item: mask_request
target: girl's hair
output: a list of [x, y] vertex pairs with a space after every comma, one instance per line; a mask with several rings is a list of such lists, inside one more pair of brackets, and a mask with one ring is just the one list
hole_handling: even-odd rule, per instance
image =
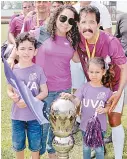
[[69, 5], [64, 5], [59, 7], [53, 12], [53, 13], [51, 17], [50, 18], [47, 28], [47, 31], [52, 35], [50, 36], [54, 39], [52, 40], [55, 40], [55, 34], [57, 29], [56, 25], [56, 21], [61, 12], [65, 9], [67, 9], [71, 10], [74, 14], [75, 26], [74, 24], [69, 32], [67, 32], [66, 36], [69, 42], [70, 42], [74, 49], [76, 49], [77, 46], [80, 41], [80, 35], [78, 29], [77, 23], [75, 23], [79, 21], [79, 16], [77, 12], [74, 7], [73, 7]]
[[34, 36], [33, 37], [30, 33], [26, 32], [24, 32], [20, 34], [16, 37], [15, 41], [16, 43], [16, 48], [18, 49], [19, 44], [22, 43], [27, 40], [28, 41], [32, 43], [34, 46], [36, 50], [37, 46], [37, 41]]
[[102, 84], [106, 87], [110, 87], [111, 90], [113, 86], [114, 72], [112, 68], [112, 65], [111, 64], [107, 64], [104, 60], [104, 58], [100, 57], [93, 57], [95, 58], [91, 58], [88, 63], [88, 69], [91, 62], [92, 63], [93, 63], [97, 65], [101, 65], [100, 66], [103, 70], [107, 70], [106, 71], [105, 75], [103, 75], [102, 80]]

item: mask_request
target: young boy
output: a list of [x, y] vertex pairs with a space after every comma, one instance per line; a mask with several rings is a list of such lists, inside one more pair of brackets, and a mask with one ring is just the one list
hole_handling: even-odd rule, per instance
[[[25, 103], [23, 99], [21, 99], [16, 89], [14, 89], [9, 83], [7, 93], [9, 97], [13, 100], [12, 112], [11, 116], [12, 120], [12, 137], [13, 147], [16, 152], [16, 158], [19, 159], [24, 159], [24, 150], [26, 146], [25, 144], [26, 140], [26, 133], [27, 135], [29, 148], [32, 152], [32, 159], [38, 159], [39, 157], [39, 150], [41, 149], [41, 145], [42, 131], [41, 126], [38, 122], [34, 116], [31, 111]], [[17, 37], [16, 42], [16, 52], [19, 57], [19, 63], [14, 66], [13, 71], [16, 77], [20, 80], [24, 82], [31, 91], [34, 97], [35, 97], [40, 100], [42, 100], [48, 95], [48, 91], [46, 83], [46, 78], [42, 69], [42, 68], [32, 62], [33, 57], [35, 56], [37, 52], [36, 47], [36, 41], [34, 37], [33, 37], [28, 33], [22, 33]]]

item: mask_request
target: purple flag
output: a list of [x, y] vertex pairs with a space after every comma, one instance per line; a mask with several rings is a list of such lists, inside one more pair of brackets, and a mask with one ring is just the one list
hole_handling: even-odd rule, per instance
[[[36, 96], [35, 98], [30, 90], [22, 81], [18, 80], [11, 69], [3, 56], [3, 55], [2, 53], [2, 58], [4, 65], [4, 70], [7, 81], [15, 88], [16, 88], [18, 92], [21, 97], [25, 102], [26, 104], [32, 112], [35, 117], [39, 123], [41, 125], [45, 123], [49, 123], [46, 112], [44, 110], [43, 112], [44, 103], [36, 98]], [[4, 51], [4, 48], [1, 48], [1, 53], [5, 52]]]

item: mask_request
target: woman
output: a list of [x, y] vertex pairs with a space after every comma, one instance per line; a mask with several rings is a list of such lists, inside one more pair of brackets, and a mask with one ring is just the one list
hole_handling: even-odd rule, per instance
[[[43, 68], [47, 78], [47, 83], [49, 91], [48, 97], [45, 100], [45, 107], [48, 114], [49, 114], [50, 110], [50, 106], [53, 101], [58, 97], [61, 92], [66, 92], [70, 93], [71, 89], [71, 79], [70, 64], [70, 60], [74, 57], [74, 53], [78, 44], [80, 40], [80, 36], [78, 31], [77, 22], [79, 19], [78, 13], [76, 11], [72, 6], [62, 6], [55, 10], [55, 11], [50, 18], [49, 22], [47, 26], [47, 31], [49, 32], [50, 36], [47, 40], [39, 40], [42, 39], [46, 39], [45, 36], [47, 36], [47, 32], [42, 31], [41, 27], [30, 32], [35, 35], [35, 37], [41, 42], [41, 46], [38, 49], [38, 54], [37, 54], [35, 59], [35, 63], [39, 65]], [[52, 132], [49, 124], [45, 124], [43, 127], [42, 150], [41, 148], [40, 154], [44, 154], [46, 150], [46, 145], [47, 139], [47, 135], [48, 137], [47, 149], [49, 156], [50, 159], [55, 159], [55, 151], [52, 146], [53, 133]], [[14, 57], [14, 53], [13, 55], [10, 55], [11, 60], [11, 62]], [[42, 44], [43, 41], [43, 46]]]
[[[77, 13], [75, 9], [71, 6], [61, 6], [55, 11], [50, 19], [47, 28], [47, 30], [50, 34], [52, 36], [45, 41], [42, 43], [44, 44], [39, 47], [38, 53], [36, 57], [36, 64], [38, 64], [44, 69], [47, 79], [47, 83], [49, 91], [48, 97], [45, 100], [46, 111], [47, 111], [49, 115], [50, 110], [50, 106], [53, 101], [57, 98], [61, 92], [70, 92], [71, 90], [71, 79], [70, 64], [70, 60], [73, 58], [75, 50], [77, 45], [80, 40], [80, 38], [77, 25], [78, 18], [79, 18]], [[48, 131], [49, 131], [47, 147], [47, 150], [49, 154], [49, 158], [55, 158], [55, 151], [52, 146], [53, 133], [52, 132], [49, 124], [45, 124], [43, 128], [42, 150], [41, 150], [40, 154], [44, 154], [46, 147], [46, 143]], [[37, 34], [39, 36], [38, 30], [39, 29], [35, 30], [36, 36], [37, 38]]]

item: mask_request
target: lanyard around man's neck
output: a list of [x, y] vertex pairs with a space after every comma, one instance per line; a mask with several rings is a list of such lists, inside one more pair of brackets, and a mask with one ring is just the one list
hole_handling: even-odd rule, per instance
[[89, 59], [94, 57], [95, 56], [96, 44], [98, 40], [100, 34], [99, 33], [101, 32], [98, 31], [95, 42], [94, 47], [92, 53], [90, 53], [90, 51], [87, 43], [88, 43], [86, 40], [85, 38], [85, 44], [87, 55]]

